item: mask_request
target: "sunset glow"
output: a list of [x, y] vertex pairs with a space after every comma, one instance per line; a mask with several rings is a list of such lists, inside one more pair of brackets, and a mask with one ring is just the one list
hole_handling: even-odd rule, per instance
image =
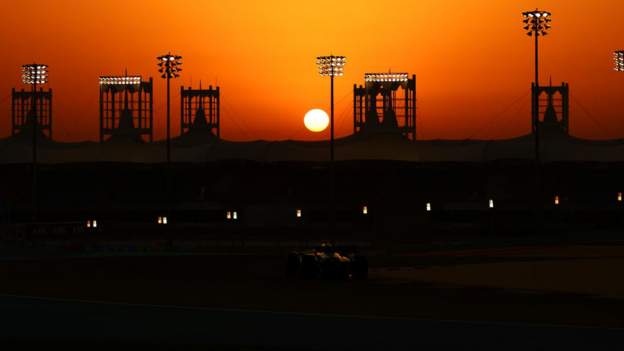
[[312, 105], [329, 111], [329, 82], [318, 74], [315, 60], [318, 56], [337, 52], [350, 58], [343, 77], [336, 81], [336, 136], [341, 137], [353, 133], [353, 84], [363, 84], [366, 72], [414, 72], [417, 77], [417, 138], [422, 139], [508, 138], [530, 132], [530, 84], [532, 80], [532, 42], [523, 30], [522, 12], [539, 7], [551, 12], [553, 28], [540, 42], [540, 79], [543, 84], [570, 82], [571, 135], [589, 138], [624, 138], [624, 124], [622, 120], [624, 75], [613, 70], [613, 53], [624, 46], [624, 30], [621, 24], [624, 1], [608, 0], [592, 3], [589, 17], [586, 3], [578, 0], [555, 2], [538, 0], [533, 2], [471, 1], [334, 1], [296, 2], [279, 0], [226, 2], [191, 0], [172, 4], [161, 0], [118, 1], [32, 0], [6, 2], [0, 28], [0, 49], [5, 53], [0, 71], [0, 137], [10, 135], [11, 87], [28, 89], [21, 82], [21, 65], [38, 61], [49, 65], [49, 86], [54, 92], [55, 139], [63, 141], [98, 140], [98, 77], [123, 75], [126, 70], [155, 80], [155, 140], [165, 137], [165, 83], [159, 77], [154, 58], [164, 52], [174, 52], [184, 57], [184, 69], [180, 78], [172, 82], [172, 136], [179, 134], [179, 86], [219, 85], [222, 90], [222, 137], [229, 140], [282, 139], [317, 140], [327, 136], [308, 132], [300, 119]]

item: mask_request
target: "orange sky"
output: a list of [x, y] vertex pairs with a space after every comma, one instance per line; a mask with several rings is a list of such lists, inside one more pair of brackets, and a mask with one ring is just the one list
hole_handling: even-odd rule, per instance
[[[529, 89], [533, 71], [532, 40], [523, 32], [521, 11], [539, 7], [553, 12], [553, 30], [542, 42], [541, 81], [570, 82], [571, 96], [571, 133], [588, 138], [624, 138], [624, 75], [613, 71], [612, 50], [624, 47], [624, 30], [621, 24], [624, 2], [620, 0], [599, 0], [590, 3], [581, 0], [523, 2], [472, 0], [343, 1], [321, 0], [304, 2], [285, 0], [239, 1], [183, 0], [117, 0], [95, 1], [71, 0], [21, 0], [5, 2], [0, 27], [0, 50], [3, 54], [0, 77], [0, 136], [10, 134], [10, 88], [20, 86], [20, 64], [36, 61], [50, 65], [50, 87], [54, 89], [55, 138], [67, 141], [98, 140], [98, 75], [122, 74], [126, 67], [131, 74], [157, 77], [155, 57], [170, 50], [184, 57], [182, 77], [173, 83], [172, 129], [175, 135], [179, 130], [178, 85], [219, 84], [222, 90], [222, 137], [234, 140], [271, 139], [321, 139], [327, 135], [308, 132], [303, 125], [303, 114], [314, 107], [328, 109], [329, 81], [316, 75], [315, 56], [333, 53], [348, 56], [345, 76], [338, 79], [336, 87], [337, 135], [352, 133], [352, 85], [362, 83], [364, 72], [387, 71], [406, 71], [417, 75], [418, 113], [418, 138], [501, 138], [527, 133], [529, 129]], [[164, 136], [164, 82], [157, 78], [155, 89], [155, 117], [156, 139]]]

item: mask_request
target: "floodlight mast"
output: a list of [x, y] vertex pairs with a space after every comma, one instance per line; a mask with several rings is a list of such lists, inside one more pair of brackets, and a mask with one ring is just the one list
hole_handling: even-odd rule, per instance
[[320, 76], [330, 76], [330, 93], [331, 97], [330, 118], [330, 161], [334, 162], [334, 77], [340, 77], [344, 75], [344, 66], [346, 63], [346, 57], [330, 55], [331, 56], [320, 56], [316, 58]]
[[38, 207], [37, 184], [37, 165], [38, 159], [37, 154], [38, 128], [37, 105], [37, 86], [38, 84], [42, 85], [47, 83], [48, 79], [48, 65], [34, 63], [32, 64], [27, 64], [22, 66], [22, 83], [32, 85], [32, 98], [30, 116], [30, 122], [32, 126], [32, 180], [33, 214], [33, 222], [37, 217]]
[[182, 56], [169, 53], [158, 57], [157, 56], [159, 71], [161, 74], [161, 78], [166, 79], [167, 98], [166, 109], [167, 120], [166, 123], [166, 149], [167, 147], [166, 155], [167, 163], [171, 162], [170, 132], [170, 79], [180, 77], [179, 73], [183, 70], [179, 67], [183, 63], [181, 62]]
[[36, 148], [37, 140], [37, 127], [38, 121], [36, 104], [37, 106], [37, 85], [41, 84], [42, 85], [47, 83], [48, 78], [47, 65], [33, 63], [35, 64], [27, 64], [22, 66], [22, 83], [31, 85], [32, 89], [32, 98], [30, 115], [33, 131], [33, 163], [37, 164], [37, 152]]
[[536, 162], [540, 163], [540, 156], [539, 147], [540, 143], [539, 130], [539, 106], [538, 102], [539, 96], [537, 95], [539, 91], [539, 39], [538, 41], [539, 36], [544, 36], [548, 34], [548, 31], [551, 27], [551, 13], [546, 11], [536, 10], [523, 12], [523, 23], [525, 24], [524, 28], [527, 32], [527, 35], [534, 37], [535, 45], [535, 88], [534, 105], [532, 108], [532, 114], [535, 138], [535, 154]]
[[318, 56], [316, 62], [321, 76], [330, 76], [330, 208], [331, 206], [330, 214], [329, 229], [331, 234], [334, 233], [336, 217], [335, 210], [335, 169], [334, 162], [335, 158], [334, 145], [334, 77], [340, 77], [344, 75], [344, 67], [346, 63], [346, 57], [330, 55], [331, 56]]

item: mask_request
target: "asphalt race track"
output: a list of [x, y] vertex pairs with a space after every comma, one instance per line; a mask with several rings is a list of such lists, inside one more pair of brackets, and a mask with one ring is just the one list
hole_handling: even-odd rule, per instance
[[611, 350], [620, 349], [624, 341], [624, 329], [615, 329], [529, 324], [453, 321], [443, 321], [320, 314], [304, 314], [263, 311], [212, 309], [171, 306], [120, 304], [91, 301], [83, 301], [0, 295], [0, 337], [4, 343], [27, 344], [41, 342], [48, 346], [63, 346], [66, 341], [81, 342], [90, 345], [106, 342], [139, 345], [169, 345], [173, 347], [212, 346], [217, 345], [231, 349], [258, 347], [285, 350], [400, 350], [418, 348], [428, 350]]

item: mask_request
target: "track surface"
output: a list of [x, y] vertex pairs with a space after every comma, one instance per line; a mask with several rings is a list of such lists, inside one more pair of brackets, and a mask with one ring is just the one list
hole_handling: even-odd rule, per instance
[[339, 282], [297, 281], [285, 279], [283, 257], [242, 254], [152, 256], [61, 257], [0, 260], [0, 342], [39, 347], [77, 345], [82, 349], [102, 345], [108, 350], [119, 346], [138, 345], [151, 349], [190, 348], [226, 350], [260, 350], [352, 349], [365, 350], [422, 348], [426, 349], [527, 350], [560, 349], [572, 350], [620, 349], [624, 338], [624, 305], [618, 267], [624, 265], [622, 246], [581, 246], [472, 250], [409, 254], [387, 257], [370, 257], [374, 265], [369, 281]]
[[0, 298], [3, 326], [0, 333], [5, 340], [45, 341], [51, 345], [69, 340], [90, 342], [105, 341], [133, 344], [155, 344], [177, 346], [217, 345], [246, 347], [259, 345], [284, 349], [396, 350], [423, 347], [427, 349], [532, 350], [553, 349], [580, 350], [614, 349], [624, 341], [624, 330], [506, 323], [456, 321], [443, 321], [335, 315], [284, 313], [265, 311], [225, 310], [166, 306], [121, 304], [9, 296], [3, 294]]

